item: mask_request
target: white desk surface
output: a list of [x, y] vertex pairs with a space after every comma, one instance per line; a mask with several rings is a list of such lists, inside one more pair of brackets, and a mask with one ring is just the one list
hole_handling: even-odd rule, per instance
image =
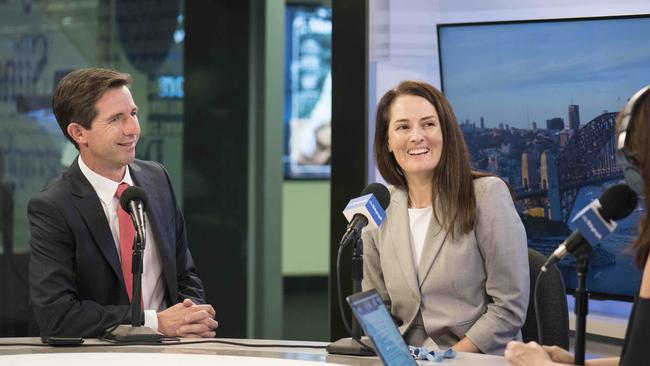
[[[214, 339], [211, 343], [187, 344], [198, 339], [182, 339], [180, 344], [172, 345], [167, 344], [155, 346], [143, 345], [117, 346], [94, 339], [86, 339], [83, 347], [56, 347], [42, 346], [39, 338], [0, 338], [0, 366], [30, 366], [34, 365], [63, 366], [91, 365], [96, 366], [116, 366], [182, 365], [203, 366], [227, 365], [240, 366], [248, 365], [271, 366], [317, 366], [322, 363], [355, 366], [382, 366], [381, 360], [376, 357], [358, 357], [327, 354], [324, 348], [328, 343], [276, 340], [230, 339]], [[507, 366], [504, 357], [466, 353], [459, 353], [455, 359], [446, 359], [440, 363], [418, 361], [419, 365], [480, 366]], [[219, 341], [244, 343], [252, 347], [215, 343]], [[323, 346], [319, 349], [307, 348], [303, 346]], [[279, 347], [267, 347], [275, 344]], [[23, 345], [9, 345], [19, 343]]]

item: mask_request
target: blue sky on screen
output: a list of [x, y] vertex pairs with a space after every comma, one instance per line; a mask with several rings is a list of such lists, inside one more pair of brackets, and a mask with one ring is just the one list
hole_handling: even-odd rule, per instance
[[461, 122], [468, 119], [478, 125], [481, 116], [485, 117], [485, 127], [492, 128], [502, 123], [519, 128], [530, 128], [530, 122], [536, 121], [539, 128], [545, 128], [547, 118], [560, 117], [567, 123], [568, 104], [580, 105], [581, 124], [585, 124], [606, 110], [611, 112], [619, 110], [634, 92], [650, 82], [650, 18], [619, 18], [611, 19], [457, 26], [441, 27], [439, 35], [443, 88]]

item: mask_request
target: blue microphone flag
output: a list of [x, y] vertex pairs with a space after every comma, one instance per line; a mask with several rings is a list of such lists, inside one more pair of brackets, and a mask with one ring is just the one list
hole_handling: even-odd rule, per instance
[[592, 245], [592, 246], [597, 244], [614, 231], [617, 226], [616, 221], [606, 221], [600, 214], [601, 204], [599, 200], [595, 200], [579, 212], [578, 212], [572, 221], [576, 228], [588, 243]]
[[343, 211], [343, 213], [349, 223], [352, 220], [355, 214], [360, 214], [368, 218], [368, 226], [365, 228], [371, 229], [375, 229], [379, 227], [386, 217], [386, 214], [376, 198], [373, 193], [350, 200], [348, 204]]

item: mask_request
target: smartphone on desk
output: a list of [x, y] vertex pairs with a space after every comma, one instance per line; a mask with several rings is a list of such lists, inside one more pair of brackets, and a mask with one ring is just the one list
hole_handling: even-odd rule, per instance
[[47, 344], [51, 346], [74, 346], [82, 344], [84, 341], [82, 337], [62, 337], [46, 336], [42, 336], [41, 339], [42, 343]]

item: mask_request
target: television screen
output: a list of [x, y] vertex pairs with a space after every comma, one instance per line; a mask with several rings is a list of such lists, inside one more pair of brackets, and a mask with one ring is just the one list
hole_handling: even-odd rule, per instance
[[322, 6], [286, 5], [285, 56], [285, 93], [284, 124], [285, 128], [284, 165], [285, 178], [294, 179], [322, 179], [330, 177], [331, 137], [331, 14], [331, 8]]
[[[516, 206], [526, 227], [529, 246], [548, 256], [575, 229], [570, 221], [580, 209], [599, 197], [606, 188], [623, 180], [622, 170], [617, 166], [614, 154], [615, 117], [617, 113], [633, 93], [650, 82], [650, 43], [646, 41], [650, 30], [650, 17], [627, 17], [438, 25], [438, 36], [442, 87], [453, 108], [466, 140], [474, 167], [500, 176], [516, 191]], [[624, 250], [634, 239], [643, 209], [638, 207], [628, 218], [619, 221], [616, 231], [594, 247], [588, 275], [588, 288], [597, 297], [629, 300], [638, 291], [641, 273], [634, 267], [632, 256]], [[575, 259], [569, 256], [558, 264], [569, 292], [577, 286]]]

